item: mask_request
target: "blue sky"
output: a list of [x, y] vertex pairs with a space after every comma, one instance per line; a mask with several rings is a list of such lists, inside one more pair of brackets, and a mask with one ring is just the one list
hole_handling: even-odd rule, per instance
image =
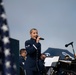
[[73, 52], [71, 46], [69, 46], [66, 48], [65, 45], [66, 44], [73, 41], [74, 49], [76, 49], [76, 0], [4, 0], [4, 4], [6, 12], [8, 23], [10, 30], [10, 35], [11, 37], [19, 40], [20, 42], [20, 48], [24, 48], [25, 46], [24, 44], [27, 39], [31, 39], [30, 38], [29, 32], [31, 28], [37, 28], [39, 32], [39, 35], [45, 39], [45, 40], [41, 41], [43, 40], [40, 41], [42, 46], [42, 52], [46, 50], [49, 47], [57, 48], [67, 49], [71, 52]]

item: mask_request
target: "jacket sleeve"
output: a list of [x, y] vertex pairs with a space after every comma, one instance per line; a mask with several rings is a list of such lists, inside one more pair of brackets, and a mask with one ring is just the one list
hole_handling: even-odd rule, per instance
[[33, 44], [28, 41], [25, 42], [25, 46], [27, 53], [27, 54], [31, 54], [35, 52], [38, 48], [40, 44], [39, 43], [35, 43]]

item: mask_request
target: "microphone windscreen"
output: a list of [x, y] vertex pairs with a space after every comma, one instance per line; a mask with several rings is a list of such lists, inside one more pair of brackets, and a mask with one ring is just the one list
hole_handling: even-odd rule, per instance
[[68, 47], [67, 43], [65, 46], [66, 47]]

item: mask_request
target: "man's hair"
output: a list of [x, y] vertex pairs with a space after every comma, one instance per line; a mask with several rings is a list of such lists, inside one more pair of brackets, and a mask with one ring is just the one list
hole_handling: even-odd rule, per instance
[[22, 52], [25, 51], [27, 50], [24, 48], [23, 48], [21, 49], [20, 50], [20, 54], [24, 53]]
[[67, 57], [69, 57], [69, 55], [64, 56]]
[[32, 30], [38, 30], [36, 28], [32, 28], [30, 31], [31, 34], [32, 32]]

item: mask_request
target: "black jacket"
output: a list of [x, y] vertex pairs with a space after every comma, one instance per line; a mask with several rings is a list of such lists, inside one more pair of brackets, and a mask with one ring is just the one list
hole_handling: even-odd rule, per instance
[[41, 54], [41, 44], [40, 43], [36, 43], [36, 41], [35, 40], [31, 38], [31, 39], [26, 41], [25, 44], [25, 46], [27, 53], [26, 66], [25, 65], [26, 69], [30, 69], [35, 71], [38, 70], [39, 70], [39, 61]]
[[25, 63], [25, 61], [23, 57], [21, 56], [19, 56], [19, 65], [20, 71], [20, 75], [25, 75], [24, 69]]

